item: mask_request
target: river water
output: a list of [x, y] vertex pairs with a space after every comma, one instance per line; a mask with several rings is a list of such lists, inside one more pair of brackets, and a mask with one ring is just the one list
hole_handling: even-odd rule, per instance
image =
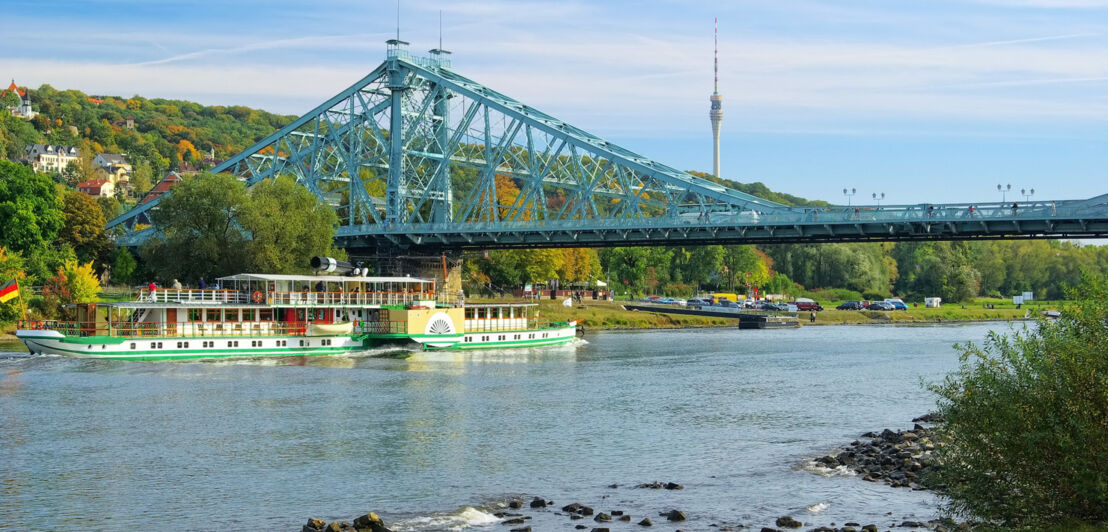
[[[602, 511], [623, 510], [633, 522], [608, 524], [614, 530], [632, 530], [644, 515], [663, 525], [658, 513], [677, 508], [689, 514], [683, 530], [709, 530], [714, 525], [764, 526], [787, 514], [813, 527], [855, 521], [886, 526], [900, 519], [926, 520], [937, 516], [937, 499], [928, 493], [893, 488], [807, 467], [811, 460], [872, 430], [910, 428], [912, 418], [930, 411], [935, 399], [920, 383], [936, 381], [959, 364], [954, 342], [981, 342], [990, 330], [1007, 331], [1008, 323], [945, 326], [831, 326], [784, 330], [713, 329], [594, 333], [575, 345], [555, 348], [461, 353], [374, 352], [361, 356], [202, 362], [120, 363], [0, 352], [0, 529], [298, 530], [308, 517], [345, 521], [374, 510], [397, 530], [508, 530], [489, 514], [510, 498], [542, 496], [561, 506], [576, 501]], [[535, 512], [524, 507], [534, 530], [572, 530], [577, 523], [553, 509]], [[641, 489], [635, 485], [655, 481], [680, 483], [681, 491]], [[18, 344], [0, 344], [0, 351], [17, 351]]]

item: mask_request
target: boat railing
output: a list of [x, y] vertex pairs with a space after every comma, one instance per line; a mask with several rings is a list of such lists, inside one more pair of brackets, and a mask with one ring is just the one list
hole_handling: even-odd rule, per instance
[[290, 306], [379, 306], [393, 305], [401, 306], [423, 301], [437, 300], [434, 292], [331, 292], [297, 291], [286, 292], [276, 291], [263, 295], [262, 303], [271, 305]]
[[348, 292], [342, 291], [332, 292], [310, 291], [255, 291], [228, 289], [188, 289], [158, 288], [152, 291], [144, 287], [139, 292], [136, 302], [198, 304], [254, 304], [268, 306], [301, 306], [305, 307], [320, 306], [404, 306], [423, 301], [435, 301], [442, 305], [452, 305], [458, 301], [457, 296], [445, 293], [438, 293], [431, 291], [406, 291], [400, 292], [384, 291]]
[[157, 288], [152, 291], [147, 288], [143, 288], [139, 292], [136, 302], [202, 304], [206, 303], [225, 304], [242, 304], [250, 302], [248, 295], [238, 290], [226, 289], [193, 289]]

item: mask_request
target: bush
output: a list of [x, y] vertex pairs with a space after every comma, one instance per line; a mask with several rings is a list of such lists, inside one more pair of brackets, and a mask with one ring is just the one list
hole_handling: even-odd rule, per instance
[[951, 511], [1010, 524], [1041, 524], [1071, 520], [1098, 523], [1108, 520], [1108, 406], [1108, 289], [1103, 278], [1086, 277], [1081, 287], [1070, 295], [1084, 298], [1064, 308], [1060, 319], [1054, 322], [1040, 321], [1037, 326], [1009, 336], [991, 334], [982, 348], [972, 344], [961, 347], [962, 367], [933, 389], [939, 396], [938, 413], [947, 420], [941, 431], [945, 444], [935, 452], [941, 466], [931, 480], [945, 486]]
[[817, 301], [833, 302], [853, 300], [863, 300], [862, 293], [856, 291], [840, 288], [829, 288], [813, 291], [809, 291], [803, 294], [803, 297], [807, 297]]

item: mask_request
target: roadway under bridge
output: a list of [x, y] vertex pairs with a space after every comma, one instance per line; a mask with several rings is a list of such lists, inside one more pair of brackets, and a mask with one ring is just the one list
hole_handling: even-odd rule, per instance
[[[476, 249], [695, 244], [796, 243], [1027, 238], [1108, 238], [1108, 194], [1086, 199], [1005, 203], [862, 206], [790, 207], [740, 192], [651, 160], [588, 133], [456, 73], [450, 64], [448, 51], [432, 50], [429, 57], [412, 57], [403, 41], [388, 42], [387, 59], [368, 75], [298, 119], [212, 170], [231, 173], [249, 185], [283, 176], [294, 179], [334, 209], [340, 218], [336, 244], [358, 254], [423, 254]], [[133, 247], [158, 234], [149, 216], [165, 196], [136, 207], [107, 224], [124, 229], [116, 244]]]

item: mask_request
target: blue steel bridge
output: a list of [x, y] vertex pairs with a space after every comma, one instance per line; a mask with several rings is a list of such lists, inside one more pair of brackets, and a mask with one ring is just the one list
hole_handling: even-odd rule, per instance
[[[389, 40], [386, 60], [368, 75], [293, 122], [213, 169], [233, 174], [249, 184], [288, 175], [332, 207], [340, 217], [336, 244], [356, 252], [438, 252], [475, 249], [738, 243], [795, 243], [1025, 238], [1108, 238], [1108, 194], [1086, 199], [1001, 203], [888, 205], [872, 206], [788, 207], [704, 180], [626, 150], [456, 73], [450, 66], [449, 52], [433, 49], [428, 57], [411, 56], [402, 40]], [[138, 206], [107, 224], [125, 229], [116, 244], [134, 246], [157, 233], [148, 217], [157, 200]]]

